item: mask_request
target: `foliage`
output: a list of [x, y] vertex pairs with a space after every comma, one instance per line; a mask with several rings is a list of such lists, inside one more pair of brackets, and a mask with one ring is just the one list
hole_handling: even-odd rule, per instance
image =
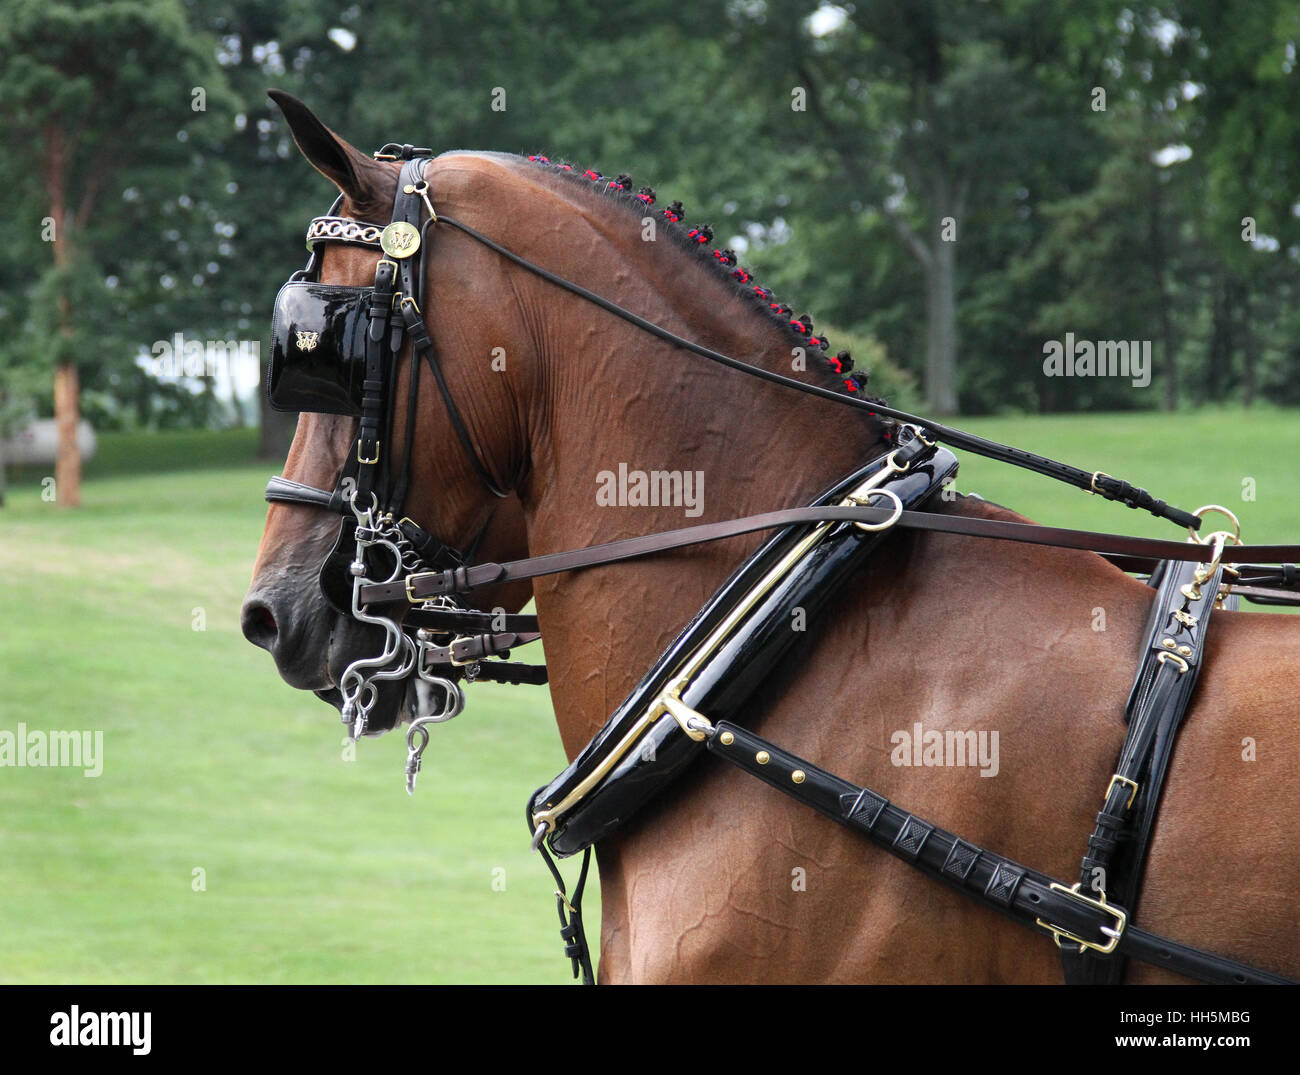
[[[1122, 0], [926, 0], [905, 5], [783, 0], [683, 5], [654, 0], [574, 7], [555, 0], [488, 0], [475, 4], [398, 0], [369, 9], [341, 0], [113, 0], [9, 0], [0, 33], [0, 126], [17, 152], [0, 161], [13, 212], [0, 222], [0, 392], [48, 412], [50, 395], [40, 376], [62, 346], [76, 352], [90, 411], [117, 425], [226, 422], [230, 410], [208, 384], [197, 397], [160, 385], [135, 365], [136, 354], [172, 334], [262, 340], [272, 286], [299, 265], [301, 222], [320, 212], [331, 188], [299, 158], [264, 89], [277, 85], [303, 98], [344, 137], [368, 150], [391, 138], [429, 145], [543, 153], [634, 178], [686, 203], [691, 222], [708, 221], [790, 305], [878, 341], [890, 363], [913, 378], [918, 398], [934, 397], [935, 349], [951, 348], [953, 388], [964, 411], [1144, 408], [1217, 399], [1300, 399], [1295, 267], [1300, 247], [1294, 176], [1300, 173], [1300, 99], [1295, 72], [1300, 0], [1182, 0], [1136, 8]], [[1158, 371], [1150, 389], [1103, 381], [1064, 384], [1042, 376], [1043, 344], [1070, 331], [1080, 338], [1152, 340]], [[37, 224], [48, 211], [45, 169], [52, 120], [81, 138], [68, 196], [74, 207], [92, 190], [95, 211], [80, 226], [76, 277], [53, 278]], [[76, 285], [78, 340], [57, 346], [49, 329], [48, 295]], [[191, 111], [194, 88], [206, 89], [206, 112]], [[1258, 238], [1242, 239], [1247, 217]]]

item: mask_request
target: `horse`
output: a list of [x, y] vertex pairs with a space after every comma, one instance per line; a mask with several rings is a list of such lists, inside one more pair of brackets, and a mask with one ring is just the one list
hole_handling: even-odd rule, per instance
[[[1071, 876], [1125, 734], [1124, 707], [1153, 590], [1093, 552], [896, 530], [830, 601], [750, 705], [747, 727], [955, 831], [1055, 877]], [[432, 385], [420, 382], [409, 510], [457, 548], [482, 534], [481, 559], [526, 557], [808, 502], [837, 478], [887, 449], [884, 423], [697, 360], [448, 229], [431, 232], [422, 309], [473, 448], [504, 502], [487, 492]], [[1059, 983], [1059, 952], [1044, 938], [1027, 944], [1023, 930], [734, 769], [703, 761], [596, 848], [601, 896], [600, 983]], [[1300, 972], [1300, 859], [1293, 837], [1300, 795], [1293, 767], [1300, 736], [1284, 700], [1300, 691], [1300, 631], [1282, 614], [1217, 612], [1198, 689], [1178, 737], [1143, 883], [1143, 927], [1285, 975]], [[431, 203], [533, 261], [673, 331], [756, 366], [846, 391], [843, 363], [822, 361], [799, 332], [694, 231], [652, 216], [644, 194], [544, 161], [495, 152], [445, 151], [425, 169]], [[620, 563], [485, 589], [478, 604], [518, 612], [531, 596], [544, 637], [559, 738], [571, 760], [760, 537], [751, 534]], [[366, 643], [365, 631], [325, 605], [314, 578], [334, 529], [303, 507], [272, 503], [242, 614], [246, 635], [273, 654], [282, 678], [337, 705], [340, 670]], [[299, 150], [342, 194], [342, 215], [381, 225], [389, 220], [400, 166], [362, 154], [292, 98], [276, 95]], [[357, 429], [354, 419], [302, 413], [284, 476], [328, 488], [339, 477]], [[698, 517], [684, 519], [683, 505], [601, 495], [619, 470], [695, 475]], [[995, 765], [924, 764], [900, 745], [915, 733], [966, 736], [997, 744]], [[331, 245], [322, 260], [323, 280], [360, 286], [374, 278], [375, 252]], [[931, 511], [1013, 523], [1025, 517], [973, 496], [935, 497]], [[393, 686], [377, 705], [369, 730], [380, 733], [410, 716], [410, 692]], [[1163, 968], [1131, 964], [1128, 983], [1183, 982]], [[1256, 761], [1243, 760], [1243, 737], [1260, 744]]]

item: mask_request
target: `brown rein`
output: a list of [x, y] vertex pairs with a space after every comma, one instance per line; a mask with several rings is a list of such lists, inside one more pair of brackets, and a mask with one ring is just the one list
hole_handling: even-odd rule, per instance
[[[815, 506], [785, 509], [611, 542], [504, 563], [491, 563], [409, 575], [405, 580], [362, 587], [361, 601], [373, 604], [403, 600], [415, 603], [440, 595], [467, 591], [490, 584], [527, 579], [633, 559], [678, 548], [789, 525], [823, 522], [852, 522], [872, 531], [897, 526], [911, 529], [1083, 550], [1114, 557], [1213, 563], [1223, 560], [1224, 542], [1174, 541], [926, 512], [864, 506]], [[1279, 564], [1300, 559], [1300, 545], [1232, 545], [1234, 556], [1262, 564]], [[1243, 581], [1259, 576], [1257, 572], [1243, 576]]]

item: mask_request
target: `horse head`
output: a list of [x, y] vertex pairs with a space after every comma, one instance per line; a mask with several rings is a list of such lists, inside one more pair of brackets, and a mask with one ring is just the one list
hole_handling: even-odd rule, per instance
[[[455, 318], [426, 318], [442, 362], [441, 372], [464, 432], [463, 440], [429, 370], [412, 385], [412, 347], [405, 341], [391, 365], [381, 448], [384, 457], [374, 503], [380, 511], [396, 508], [441, 547], [504, 560], [527, 554], [524, 516], [515, 489], [523, 455], [510, 447], [522, 426], [509, 373], [492, 370], [492, 341], [523, 336], [502, 321], [511, 315], [465, 284], [456, 264], [433, 248], [424, 252], [424, 287], [415, 308], [436, 315], [454, 309]], [[343, 497], [356, 481], [360, 421], [352, 414], [302, 411], [284, 469], [282, 487], [297, 490], [271, 506], [240, 620], [247, 639], [270, 652], [284, 681], [342, 708], [344, 674], [354, 662], [380, 654], [389, 633], [383, 626], [351, 614], [349, 576], [355, 521]], [[329, 130], [302, 103], [285, 94], [273, 93], [305, 158], [341, 193], [331, 218], [380, 228], [390, 220], [402, 164], [368, 157]], [[327, 240], [317, 245], [310, 274], [333, 295], [371, 286], [384, 253], [371, 247]], [[373, 680], [374, 695], [364, 730], [378, 733], [413, 715], [429, 690], [409, 668], [405, 675]], [[519, 583], [482, 590], [477, 605], [514, 613], [531, 598], [531, 586]], [[372, 549], [372, 571], [390, 571], [394, 554]], [[399, 475], [404, 491], [399, 504], [390, 504]], [[335, 490], [334, 512], [323, 509], [329, 490]], [[398, 624], [404, 609], [382, 610]]]

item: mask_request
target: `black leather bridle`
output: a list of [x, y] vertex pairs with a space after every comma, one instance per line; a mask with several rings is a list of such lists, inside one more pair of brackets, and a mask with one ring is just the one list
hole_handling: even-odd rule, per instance
[[[408, 789], [412, 787], [430, 724], [454, 717], [464, 703], [458, 686], [438, 671], [482, 662], [538, 635], [533, 616], [496, 617], [455, 603], [477, 587], [606, 564], [763, 529], [790, 535], [812, 526], [841, 546], [859, 530], [879, 536], [896, 526], [1096, 551], [1127, 571], [1148, 571], [1157, 594], [1128, 711], [1129, 731], [1085, 854], [1080, 882], [1069, 887], [948, 832], [757, 737], [731, 719], [712, 720], [682, 701], [684, 686], [651, 698], [652, 674], [565, 772], [529, 800], [529, 827], [555, 878], [562, 937], [576, 974], [593, 979], [579, 905], [594, 837], [566, 835], [559, 802], [571, 811], [621, 778], [609, 755], [642, 726], [685, 738], [869, 838], [917, 869], [1054, 938], [1070, 981], [1119, 981], [1128, 956], [1211, 982], [1280, 982], [1277, 975], [1150, 934], [1130, 922], [1177, 727], [1189, 705], [1204, 646], [1204, 628], [1219, 603], [1225, 570], [1248, 595], [1271, 603], [1297, 603], [1299, 545], [1241, 546], [1228, 531], [1197, 538], [1206, 509], [1185, 512], [1118, 478], [1084, 470], [888, 407], [755, 367], [691, 341], [527, 260], [468, 226], [434, 210], [423, 175], [429, 151], [389, 145], [376, 156], [403, 160], [391, 223], [384, 229], [332, 214], [313, 220], [308, 237], [313, 256], [278, 297], [269, 385], [273, 406], [316, 400], [361, 420], [337, 489], [329, 491], [274, 477], [266, 489], [267, 500], [310, 506], [344, 515], [339, 542], [321, 574], [328, 595], [330, 562], [352, 545], [350, 614], [385, 626], [389, 643], [381, 657], [358, 661], [344, 674], [344, 720], [363, 733], [373, 679], [418, 675], [445, 690], [441, 710], [416, 717], [408, 734]], [[436, 222], [451, 226], [528, 271], [669, 343], [740, 372], [894, 421], [885, 456], [868, 465], [872, 477], [848, 498], [500, 564], [476, 564], [400, 514], [409, 479], [420, 360], [429, 364], [461, 445], [487, 490], [504, 497], [478, 455], [452, 399], [419, 308], [427, 234]], [[918, 511], [937, 488], [934, 480], [906, 492], [897, 484], [922, 467], [950, 475], [956, 463], [939, 442], [1022, 467], [1188, 527], [1193, 541], [1173, 542]], [[350, 243], [382, 249], [373, 288], [320, 290], [316, 242]], [[398, 364], [405, 342], [411, 343], [412, 365], [400, 470], [389, 473]], [[294, 367], [291, 350], [357, 340], [364, 335], [364, 356], [337, 353], [334, 373], [308, 361]], [[545, 845], [561, 856], [584, 851], [581, 879], [571, 900]], [[606, 834], [626, 817], [624, 811], [585, 820], [588, 832]], [[381, 610], [403, 601], [410, 605], [403, 622], [415, 639]], [[382, 549], [394, 563], [385, 578], [368, 558]], [[736, 598], [728, 589], [745, 579], [746, 563], [713, 601]], [[666, 785], [685, 763], [651, 777]], [[745, 696], [735, 695], [728, 710], [739, 715]], [[724, 664], [714, 678], [746, 672]], [[753, 557], [776, 555], [771, 541]], [[1096, 888], [1096, 870], [1111, 878]], [[1224, 563], [1229, 546], [1239, 561]]]
[[[325, 490], [276, 476], [267, 482], [266, 500], [313, 507], [342, 515], [338, 538], [320, 570], [320, 588], [338, 612], [385, 627], [386, 646], [381, 657], [356, 661], [342, 677], [342, 719], [356, 737], [364, 733], [376, 697], [374, 681], [417, 676], [442, 689], [439, 717], [459, 711], [464, 699], [454, 681], [474, 662], [452, 648], [465, 641], [452, 634], [465, 622], [445, 615], [467, 612], [450, 598], [426, 603], [406, 621], [417, 633], [401, 630], [395, 620], [358, 604], [358, 588], [378, 578], [391, 579], [422, 569], [451, 571], [469, 563], [491, 520], [464, 552], [444, 543], [402, 512], [409, 487], [421, 368], [429, 366], [461, 446], [483, 485], [498, 499], [506, 496], [480, 458], [449, 389], [420, 309], [426, 283], [424, 251], [431, 226], [437, 222], [423, 173], [430, 151], [390, 144], [375, 156], [402, 161], [390, 224], [383, 228], [336, 215], [342, 195], [325, 216], [314, 218], [307, 233], [309, 260], [281, 289], [275, 302], [267, 391], [275, 409], [354, 415], [359, 427], [334, 491]], [[318, 245], [328, 241], [380, 250], [372, 287], [322, 284]], [[512, 617], [508, 633], [502, 626], [478, 644], [489, 656], [537, 636], [532, 617]], [[402, 453], [394, 453], [398, 379], [404, 348], [409, 343], [411, 356]], [[511, 682], [538, 682], [530, 666], [495, 667], [488, 677]]]

